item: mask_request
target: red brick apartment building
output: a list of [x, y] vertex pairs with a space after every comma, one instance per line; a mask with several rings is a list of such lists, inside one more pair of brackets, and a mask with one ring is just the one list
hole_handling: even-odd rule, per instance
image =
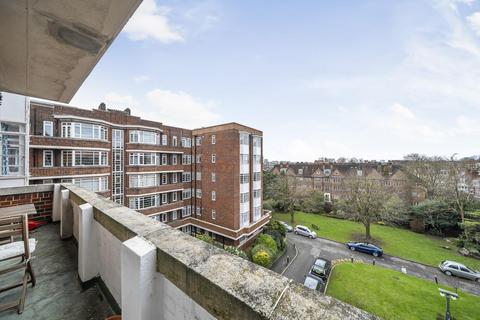
[[262, 211], [262, 132], [236, 123], [231, 123], [191, 130], [168, 126], [131, 115], [129, 108], [124, 111], [108, 109], [102, 103], [98, 109], [89, 110], [68, 106], [32, 101], [30, 107], [30, 136], [29, 155], [30, 171], [29, 184], [70, 182], [93, 191], [160, 221], [189, 233], [208, 233], [225, 245], [243, 246], [257, 235], [270, 219], [270, 215]]

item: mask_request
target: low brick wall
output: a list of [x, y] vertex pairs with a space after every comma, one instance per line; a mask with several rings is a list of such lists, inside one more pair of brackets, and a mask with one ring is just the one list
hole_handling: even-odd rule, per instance
[[0, 189], [0, 208], [28, 204], [34, 204], [38, 214], [28, 217], [32, 220], [41, 221], [52, 221], [53, 193], [53, 185], [37, 185], [35, 186], [31, 186], [8, 188], [4, 188]]

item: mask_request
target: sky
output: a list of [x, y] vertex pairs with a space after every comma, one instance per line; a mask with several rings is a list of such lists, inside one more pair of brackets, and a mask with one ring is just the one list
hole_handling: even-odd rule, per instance
[[143, 0], [143, 2], [92, 72], [70, 104], [93, 109], [103, 101], [111, 108], [131, 108], [133, 114], [169, 125], [192, 128], [234, 121], [262, 130], [264, 135], [264, 158], [271, 160], [312, 161], [320, 157], [352, 157], [377, 160], [398, 159], [409, 153], [449, 156], [456, 153], [462, 156], [480, 155], [480, 0], [383, 0], [301, 1], [207, 0], [177, 1]]

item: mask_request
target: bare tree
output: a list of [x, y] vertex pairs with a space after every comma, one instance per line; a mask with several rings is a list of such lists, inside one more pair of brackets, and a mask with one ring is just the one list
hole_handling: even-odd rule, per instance
[[363, 224], [365, 228], [365, 236], [366, 240], [371, 240], [371, 224], [383, 219], [388, 215], [394, 214], [395, 210], [391, 210], [388, 206], [398, 205], [397, 199], [392, 199], [393, 194], [388, 192], [385, 181], [381, 179], [372, 179], [355, 175], [351, 175], [348, 179], [344, 179], [344, 188], [345, 192], [341, 207], [346, 212], [346, 216], [354, 220]]
[[295, 178], [289, 178], [286, 174], [282, 172], [278, 177], [276, 182], [275, 193], [279, 203], [285, 213], [290, 213], [291, 219], [291, 223], [294, 223], [295, 206], [299, 198], [299, 194], [300, 192], [296, 182]]
[[403, 158], [408, 161], [403, 168], [411, 180], [411, 184], [416, 184], [424, 187], [427, 193], [427, 198], [431, 199], [441, 194], [444, 187], [444, 183], [446, 178], [448, 165], [448, 161], [442, 157], [436, 156], [431, 156], [431, 157], [414, 153], [406, 156]]
[[471, 192], [472, 184], [472, 180], [469, 174], [468, 174], [471, 169], [472, 162], [465, 159], [459, 160], [455, 160], [456, 154], [453, 154], [450, 159], [448, 169], [448, 179], [446, 185], [445, 196], [449, 199], [453, 199], [453, 206], [455, 210], [459, 215], [462, 223], [465, 223], [465, 211], [468, 204], [473, 200], [473, 196]]

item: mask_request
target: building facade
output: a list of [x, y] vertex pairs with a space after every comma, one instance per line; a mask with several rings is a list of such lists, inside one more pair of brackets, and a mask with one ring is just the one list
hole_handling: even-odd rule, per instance
[[164, 222], [189, 233], [208, 233], [222, 244], [241, 246], [254, 237], [270, 219], [270, 215], [262, 211], [262, 131], [234, 123], [192, 130], [169, 126], [131, 115], [129, 108], [123, 111], [108, 109], [102, 103], [98, 109], [89, 110], [63, 105], [32, 101], [30, 105], [30, 184], [63, 183], [69, 182], [93, 191], [160, 221]]
[[324, 193], [325, 202], [332, 202], [345, 196], [347, 183], [352, 175], [377, 181], [391, 192], [396, 194], [402, 199], [412, 204], [417, 204], [425, 200], [426, 196], [425, 190], [418, 186], [411, 186], [405, 173], [401, 170], [401, 166], [396, 164], [375, 162], [349, 163], [321, 162], [317, 161], [314, 163], [284, 163], [273, 166], [272, 172], [276, 174], [284, 173], [295, 182], [297, 188], [308, 191], [315, 190]]
[[28, 98], [15, 94], [0, 92], [0, 183], [0, 187], [10, 187], [23, 186], [28, 184], [28, 145], [29, 125], [28, 127], [29, 117]]

